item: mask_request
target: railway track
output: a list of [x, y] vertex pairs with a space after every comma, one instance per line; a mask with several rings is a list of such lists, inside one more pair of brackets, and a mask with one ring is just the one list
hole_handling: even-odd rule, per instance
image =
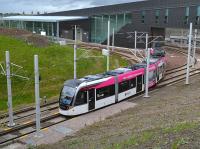
[[[32, 111], [35, 110], [35, 107], [29, 106], [31, 107], [24, 108], [20, 110], [14, 111], [13, 115], [14, 113], [14, 115], [18, 115], [28, 111]], [[41, 107], [42, 108], [46, 107], [51, 106], [57, 103], [57, 101], [50, 101], [52, 102], [42, 104]], [[0, 119], [2, 119], [6, 117], [8, 117], [8, 113], [6, 113], [1, 115], [0, 114]]]
[[[0, 132], [0, 147], [3, 146], [5, 146], [9, 141], [9, 143], [13, 142], [18, 139], [22, 138], [32, 133], [36, 132], [35, 128], [33, 126], [35, 125], [35, 121], [31, 121], [27, 123], [25, 123], [23, 124], [13, 128], [7, 129], [3, 131]], [[41, 129], [44, 129], [55, 125], [61, 123], [70, 119], [72, 118], [62, 116], [58, 113], [47, 117], [42, 118], [41, 120], [42, 126], [41, 124]], [[52, 119], [54, 119], [53, 123], [52, 120]]]
[[[185, 70], [180, 70], [178, 75], [171, 75], [174, 73], [171, 73], [165, 76], [166, 77], [162, 80], [163, 81], [156, 86], [159, 87], [159, 88], [165, 86], [174, 84], [185, 79], [186, 78], [186, 74]], [[200, 73], [200, 68], [196, 69], [190, 71], [190, 76], [192, 76], [199, 75]]]
[[166, 71], [165, 75], [166, 75], [177, 72], [181, 71], [186, 69], [186, 65], [182, 65], [184, 66], [181, 66], [177, 68], [171, 69]]
[[[31, 117], [35, 116], [35, 108], [33, 107], [25, 109], [23, 109], [19, 113], [15, 113], [14, 116], [14, 120], [17, 124], [19, 121], [23, 121], [23, 119], [27, 119]], [[58, 102], [55, 101], [55, 103], [52, 103], [50, 107], [46, 106], [41, 106], [41, 113], [42, 117], [44, 115], [47, 115], [45, 114], [51, 112], [55, 112], [56, 109], [57, 111], [58, 106]], [[0, 121], [0, 126], [6, 126], [4, 125], [8, 124], [9, 120], [8, 122], [8, 116], [4, 117], [4, 118], [2, 117]], [[22, 112], [23, 110], [23, 114]]]
[[[145, 55], [140, 53], [140, 55], [137, 51], [136, 55], [132, 50], [128, 48], [124, 48], [116, 47], [112, 52], [111, 50], [111, 54], [115, 54], [126, 58], [130, 63], [131, 64], [133, 64], [137, 62], [142, 62], [139, 60], [143, 59], [144, 56]], [[95, 47], [94, 47], [90, 45], [81, 44], [80, 46], [79, 44], [80, 48], [82, 48], [96, 50], [100, 50], [101, 52], [102, 48], [107, 48], [105, 47], [107, 46], [103, 45], [96, 44]]]
[[[8, 128], [0, 130], [0, 146], [4, 144], [18, 139], [23, 137], [36, 131], [34, 127], [36, 122], [35, 121], [30, 119], [34, 119], [35, 115], [35, 108], [33, 107], [29, 107], [24, 109], [14, 112], [15, 116], [15, 121], [18, 121], [18, 125], [12, 128]], [[63, 122], [72, 118], [62, 116], [57, 112], [58, 106], [58, 101], [53, 101], [53, 102], [41, 105], [41, 112], [42, 116], [41, 121], [41, 129], [45, 129], [46, 128]], [[185, 78], [185, 73], [182, 71], [185, 71], [186, 67], [184, 64], [183, 66], [173, 69], [166, 71], [166, 79], [163, 79], [161, 83], [156, 87], [159, 88], [163, 87], [167, 85], [173, 84], [182, 80]], [[0, 115], [0, 118], [6, 118], [5, 120], [0, 123], [0, 125], [8, 123], [8, 116], [9, 115], [5, 114], [4, 115]], [[196, 69], [191, 71], [191, 76], [196, 76], [194, 75], [200, 74], [200, 69]], [[127, 56], [129, 54], [121, 52], [123, 56]], [[23, 122], [20, 125], [19, 122]], [[173, 74], [175, 75], [173, 77], [172, 73]], [[179, 75], [175, 74], [179, 73]]]

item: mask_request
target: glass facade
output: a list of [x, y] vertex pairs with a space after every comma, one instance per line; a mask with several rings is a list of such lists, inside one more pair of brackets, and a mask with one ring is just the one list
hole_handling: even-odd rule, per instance
[[56, 36], [56, 23], [52, 22], [39, 22], [23, 21], [3, 21], [2, 25], [0, 26], [7, 28], [13, 28], [26, 30], [34, 33], [41, 34], [41, 31], [47, 32], [46, 33], [47, 36], [52, 36], [52, 35]]
[[113, 29], [114, 27], [115, 32], [118, 32], [121, 28], [127, 24], [131, 23], [132, 19], [132, 14], [130, 13], [122, 13], [124, 14], [107, 15], [98, 16], [94, 16], [90, 19], [92, 19], [91, 28], [91, 42], [100, 43], [105, 42], [103, 41], [107, 40], [108, 24], [108, 20], [110, 20], [110, 31], [111, 29], [110, 35], [112, 35]]

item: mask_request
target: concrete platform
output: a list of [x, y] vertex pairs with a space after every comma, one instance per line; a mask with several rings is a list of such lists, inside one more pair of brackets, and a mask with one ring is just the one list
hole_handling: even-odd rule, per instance
[[13, 143], [15, 144], [7, 145], [9, 146], [2, 148], [5, 149], [26, 149], [27, 148], [26, 145], [23, 145], [19, 143]]
[[[24, 145], [22, 144], [32, 145], [34, 146], [44, 144], [51, 144], [57, 142], [61, 140], [65, 137], [68, 136], [72, 136], [78, 131], [85, 127], [101, 121], [104, 120], [109, 117], [116, 114], [128, 109], [136, 106], [136, 104], [131, 102], [125, 101], [120, 103], [119, 103], [90, 113], [80, 116], [73, 118], [67, 121], [61, 123], [57, 125], [44, 129], [41, 131], [42, 135], [42, 137], [35, 137], [35, 134], [31, 134], [23, 137], [18, 140], [17, 141], [21, 143], [22, 147], [24, 147]], [[12, 149], [16, 149], [15, 148], [14, 146], [12, 146]], [[19, 148], [19, 144], [17, 144], [17, 148]]]

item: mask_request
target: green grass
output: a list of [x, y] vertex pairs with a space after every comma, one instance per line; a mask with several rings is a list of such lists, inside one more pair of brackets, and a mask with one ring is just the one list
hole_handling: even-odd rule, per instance
[[[46, 96], [48, 99], [59, 95], [60, 90], [64, 81], [73, 78], [73, 48], [68, 46], [61, 46], [53, 44], [45, 48], [38, 48], [31, 45], [27, 45], [24, 41], [15, 39], [10, 37], [0, 36], [0, 62], [5, 60], [5, 51], [8, 50], [10, 51], [11, 61], [13, 63], [23, 66], [23, 71], [18, 71], [18, 75], [19, 74], [27, 76], [31, 79], [28, 81], [15, 77], [12, 78], [12, 83], [13, 103], [14, 107], [22, 106], [27, 104], [34, 103], [34, 77], [33, 60], [34, 54], [39, 54], [39, 60], [40, 74], [42, 79], [40, 83], [40, 97]], [[85, 50], [79, 49], [77, 52], [78, 58], [80, 58], [77, 63], [77, 73], [79, 78], [85, 75], [100, 73], [105, 72], [106, 68], [106, 57], [101, 56], [101, 52], [95, 51], [89, 51], [86, 55], [98, 56], [99, 57], [83, 58], [80, 56], [85, 54]], [[3, 111], [7, 109], [7, 100], [6, 77], [1, 75], [0, 76], [0, 111]], [[113, 69], [120, 66], [126, 66], [127, 62], [119, 57], [117, 56], [112, 56], [110, 62], [111, 60], [111, 68]], [[18, 70], [13, 67], [14, 73]]]
[[[148, 142], [165, 142], [169, 138], [164, 138], [167, 136], [174, 136], [175, 139], [173, 140], [171, 145], [170, 145], [172, 149], [177, 149], [181, 146], [189, 143], [189, 136], [187, 137], [184, 136], [180, 137], [179, 136], [186, 131], [193, 131], [199, 128], [199, 124], [195, 122], [186, 122], [184, 123], [178, 123], [174, 125], [171, 127], [163, 128], [160, 132], [160, 128], [156, 129], [152, 129], [143, 131], [142, 132], [138, 132], [138, 134], [134, 134], [128, 138], [118, 143], [112, 144], [111, 146], [107, 146], [106, 149], [118, 149], [133, 148], [144, 144]], [[155, 149], [161, 147], [154, 147]], [[163, 138], [164, 135], [165, 137]], [[162, 143], [164, 144], [166, 143]]]
[[197, 127], [198, 125], [195, 124], [197, 123], [180, 123], [176, 125], [177, 126], [165, 128], [162, 130], [164, 134], [165, 133], [177, 133], [188, 129], [192, 129]]
[[[160, 128], [155, 128], [141, 131], [137, 132], [136, 131], [132, 132], [130, 131], [128, 137], [126, 132], [124, 135], [119, 134], [117, 134], [108, 137], [102, 136], [95, 136], [89, 131], [94, 131], [93, 128], [81, 135], [77, 134], [76, 136], [72, 137], [68, 137], [61, 141], [54, 144], [46, 145], [42, 145], [35, 148], [40, 149], [46, 149], [61, 148], [74, 149], [78, 148], [89, 149], [97, 148], [110, 149], [123, 149], [142, 148], [146, 148], [159, 149], [164, 148], [177, 149], [186, 146], [185, 148], [188, 148], [187, 145], [192, 145], [193, 141], [197, 140], [199, 139], [199, 135], [197, 135], [199, 130], [199, 123], [197, 122], [189, 122], [185, 123], [177, 123], [171, 126], [172, 127]], [[191, 133], [195, 135], [195, 134], [198, 136], [191, 136]], [[170, 129], [169, 131], [165, 131], [166, 129]]]
[[136, 146], [140, 144], [142, 144], [152, 139], [154, 134], [153, 131], [149, 130], [148, 130], [146, 131], [145, 131], [141, 133], [138, 135], [135, 134], [129, 137], [129, 138], [122, 141], [118, 143], [114, 144], [113, 144], [110, 146], [105, 148], [110, 149], [121, 149], [128, 148], [132, 146]]

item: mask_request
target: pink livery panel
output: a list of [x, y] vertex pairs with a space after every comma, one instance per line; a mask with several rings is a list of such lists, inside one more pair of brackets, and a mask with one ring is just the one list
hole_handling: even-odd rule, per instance
[[149, 67], [149, 72], [152, 71], [156, 70], [157, 66], [155, 64], [151, 64]]
[[108, 86], [114, 85], [115, 84], [115, 80], [114, 76], [113, 76], [108, 79], [108, 80], [101, 83], [94, 87], [97, 88], [95, 89], [102, 88]]
[[118, 81], [119, 83], [125, 81], [126, 80], [130, 80], [137, 77], [137, 76], [144, 75], [144, 68], [140, 68], [142, 69], [135, 70], [130, 72], [128, 72], [124, 74], [120, 74], [118, 77]]
[[[130, 80], [137, 77], [137, 76], [144, 75], [144, 68], [140, 68], [142, 69], [132, 71], [122, 74], [118, 75], [118, 81], [119, 83], [126, 80]], [[108, 79], [108, 80], [101, 83], [94, 87], [97, 88], [95, 89], [102, 88], [108, 86], [114, 85], [115, 83], [115, 78], [113, 75], [112, 77]]]
[[[130, 80], [137, 77], [137, 76], [144, 75], [145, 71], [145, 69], [144, 68], [140, 68], [142, 69], [135, 70], [122, 74], [118, 75], [118, 83], [120, 83], [126, 80]], [[111, 76], [113, 77], [107, 78], [109, 79], [97, 85], [96, 84], [94, 88], [99, 89], [97, 88], [102, 88], [108, 86], [114, 85], [115, 83], [115, 76]], [[149, 71], [153, 71], [156, 70], [156, 66], [157, 65], [153, 64], [149, 66]]]

